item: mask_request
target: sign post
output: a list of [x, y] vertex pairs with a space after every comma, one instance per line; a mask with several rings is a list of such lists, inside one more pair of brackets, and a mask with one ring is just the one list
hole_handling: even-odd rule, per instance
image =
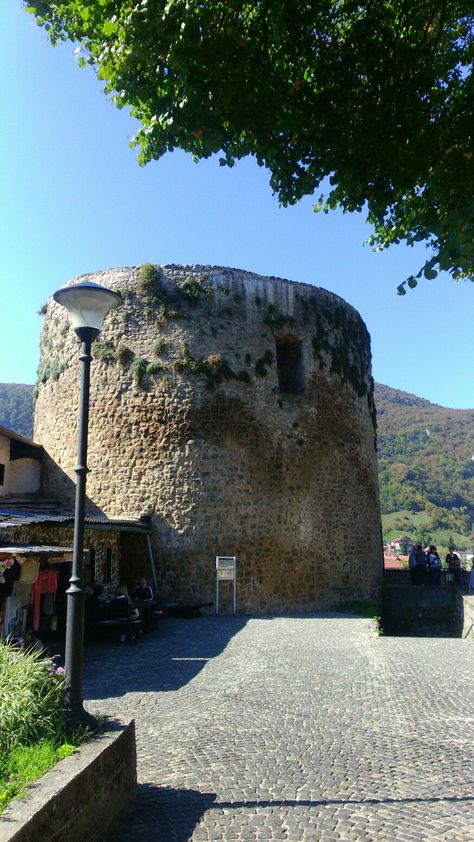
[[216, 556], [216, 617], [219, 612], [219, 586], [221, 581], [233, 581], [233, 615], [236, 616], [236, 557]]

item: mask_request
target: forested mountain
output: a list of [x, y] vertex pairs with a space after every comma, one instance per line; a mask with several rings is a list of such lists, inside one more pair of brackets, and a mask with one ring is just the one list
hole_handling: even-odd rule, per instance
[[[467, 535], [474, 530], [474, 410], [447, 409], [407, 393], [376, 383], [375, 396], [377, 410], [379, 471], [382, 512], [422, 512], [427, 514], [423, 521], [423, 528], [428, 532], [439, 529]], [[32, 436], [33, 422], [32, 386], [20, 384], [0, 384], [0, 424], [28, 437]], [[392, 525], [399, 530], [410, 527], [402, 517]]]
[[24, 384], [0, 383], [0, 425], [12, 430], [29, 438], [32, 436], [33, 428], [33, 403], [32, 398], [33, 386]]
[[376, 383], [375, 396], [377, 410], [379, 474], [382, 512], [407, 511], [424, 511], [430, 515], [429, 529], [449, 529], [466, 535], [473, 530], [474, 512], [474, 410], [447, 409], [413, 395]]

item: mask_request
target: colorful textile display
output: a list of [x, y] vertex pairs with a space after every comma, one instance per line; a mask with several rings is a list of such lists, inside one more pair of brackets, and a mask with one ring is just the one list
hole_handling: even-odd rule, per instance
[[56, 594], [58, 574], [56, 570], [45, 569], [40, 571], [37, 579], [32, 586], [30, 599], [30, 603], [34, 605], [33, 630], [38, 631], [40, 622], [41, 594], [52, 594], [53, 600]]

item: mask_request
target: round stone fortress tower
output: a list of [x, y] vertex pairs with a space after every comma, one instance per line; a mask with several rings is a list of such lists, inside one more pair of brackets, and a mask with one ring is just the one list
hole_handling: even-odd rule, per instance
[[[146, 264], [141, 267], [114, 269], [73, 279], [93, 281], [122, 292], [125, 306], [109, 315], [93, 350], [87, 494], [90, 501], [109, 516], [151, 514], [153, 544], [162, 596], [187, 601], [214, 599], [216, 554], [238, 556], [238, 611], [261, 613], [318, 610], [360, 598], [379, 600], [382, 556], [375, 442], [375, 421], [369, 335], [358, 313], [339, 297], [313, 286], [227, 268]], [[49, 453], [46, 486], [48, 493], [70, 495], [76, 457], [77, 415], [79, 385], [78, 343], [65, 310], [50, 299], [44, 319], [35, 416], [35, 438]]]

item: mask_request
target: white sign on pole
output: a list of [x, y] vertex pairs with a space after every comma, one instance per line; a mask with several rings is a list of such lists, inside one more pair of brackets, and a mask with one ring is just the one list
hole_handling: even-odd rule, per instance
[[235, 617], [236, 611], [236, 557], [220, 556], [216, 556], [216, 617], [219, 612], [219, 585], [221, 581], [229, 581], [233, 582], [233, 614]]

